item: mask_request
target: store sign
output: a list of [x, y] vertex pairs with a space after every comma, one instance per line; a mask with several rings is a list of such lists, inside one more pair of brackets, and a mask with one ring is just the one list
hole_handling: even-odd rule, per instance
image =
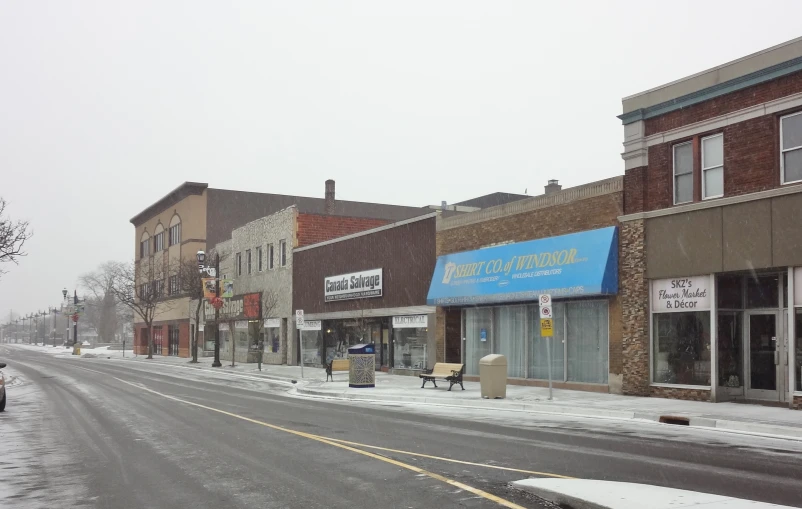
[[281, 319], [279, 318], [270, 318], [265, 320], [264, 321], [264, 328], [280, 328], [281, 323]]
[[424, 328], [428, 327], [428, 315], [409, 315], [407, 316], [394, 316], [392, 319], [392, 326], [394, 329], [401, 328]]
[[305, 320], [303, 327], [300, 328], [300, 330], [305, 330], [317, 331], [322, 330], [322, 322], [319, 320]]
[[[243, 319], [258, 319], [260, 314], [261, 293], [259, 292], [235, 296], [229, 299], [223, 299], [224, 302], [218, 313], [220, 320]], [[204, 311], [207, 321], [213, 321], [215, 316], [215, 310], [208, 300], [204, 302]]]
[[595, 230], [444, 255], [438, 258], [427, 298], [427, 304], [444, 306], [536, 300], [543, 294], [550, 294], [555, 297], [602, 295], [611, 295], [618, 293], [618, 236], [616, 227], [608, 227]]
[[652, 312], [661, 312], [708, 311], [711, 307], [711, 276], [706, 276], [678, 278], [656, 280], [652, 281]]
[[360, 272], [328, 277], [324, 278], [324, 290], [325, 302], [365, 298], [382, 297], [383, 270], [379, 268]]

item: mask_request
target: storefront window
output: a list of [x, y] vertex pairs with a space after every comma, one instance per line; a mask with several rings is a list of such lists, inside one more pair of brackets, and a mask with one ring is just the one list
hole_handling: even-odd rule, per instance
[[466, 374], [473, 375], [478, 375], [479, 371], [479, 359], [491, 353], [491, 342], [490, 338], [491, 330], [491, 308], [470, 308], [465, 310], [465, 364]]
[[731, 309], [738, 310], [743, 309], [743, 276], [739, 275], [722, 275], [717, 277], [718, 289], [716, 294], [717, 298], [717, 305], [718, 309]]
[[301, 342], [301, 348], [303, 364], [317, 366], [324, 364], [321, 358], [321, 346], [324, 337], [322, 331], [308, 330], [300, 330]]
[[607, 383], [608, 375], [608, 335], [607, 302], [601, 301], [589, 301], [587, 302], [570, 302], [566, 304], [567, 341], [566, 346], [567, 353], [568, 381], [591, 383]]
[[508, 372], [508, 377], [526, 377], [525, 367], [526, 359], [524, 338], [527, 324], [526, 306], [506, 306], [494, 308], [493, 342], [492, 347], [494, 353], [503, 355], [507, 358]]
[[[539, 306], [529, 306], [529, 314], [531, 326], [529, 327], [531, 340], [530, 345], [530, 362], [529, 377], [537, 379], [548, 379], [548, 369], [547, 338], [541, 337], [539, 324], [540, 316]], [[552, 380], [565, 380], [564, 374], [565, 356], [565, 304], [561, 302], [553, 302], [552, 306], [554, 329], [550, 345], [552, 361]]]
[[802, 391], [802, 309], [796, 309], [795, 316], [795, 337], [796, 335], [795, 344], [795, 361], [796, 377], [795, 375], [796, 383], [796, 391]]
[[264, 331], [264, 341], [263, 348], [264, 352], [278, 353], [280, 349], [280, 328], [276, 327], [274, 328], [266, 328]]
[[719, 311], [717, 324], [718, 366], [718, 385], [726, 387], [736, 388], [743, 386], [743, 377], [742, 373], [743, 363], [743, 337], [742, 333], [743, 313], [735, 311]]
[[428, 333], [428, 328], [395, 328], [393, 331], [394, 355], [394, 368], [409, 369], [422, 369], [426, 368]]
[[653, 353], [653, 382], [660, 383], [709, 386], [710, 382], [710, 315], [708, 311], [696, 312], [662, 313], [653, 315], [653, 338], [654, 342]]
[[763, 276], [753, 277], [747, 277], [747, 308], [777, 308], [779, 305], [779, 276], [775, 274]]

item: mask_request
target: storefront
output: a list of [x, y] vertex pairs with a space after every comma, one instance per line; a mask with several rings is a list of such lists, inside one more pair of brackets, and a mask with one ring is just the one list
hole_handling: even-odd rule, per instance
[[435, 340], [433, 328], [435, 307], [426, 305], [426, 292], [434, 264], [435, 214], [428, 215], [313, 245], [293, 250], [293, 308], [304, 311], [305, 323], [298, 336], [304, 364], [320, 366], [333, 359], [346, 357], [348, 347], [364, 343], [376, 344], [376, 369], [412, 374], [433, 365]]
[[[551, 365], [553, 378], [565, 387], [596, 386], [602, 391], [609, 382], [611, 314], [618, 310], [618, 251], [617, 228], [612, 226], [588, 231], [449, 254], [438, 258], [428, 294], [427, 304], [446, 308], [446, 316], [459, 312], [460, 359], [466, 366], [466, 375], [478, 375], [479, 359], [491, 353], [506, 355], [508, 365], [508, 377], [522, 380], [547, 380], [549, 363], [546, 353], [546, 341], [540, 334], [538, 297], [549, 293], [553, 299], [554, 332]], [[446, 323], [446, 341], [450, 334]]]
[[279, 338], [281, 318], [262, 318], [262, 292], [254, 292], [223, 299], [224, 303], [218, 312], [218, 321], [215, 325], [215, 310], [208, 301], [204, 301], [204, 315], [207, 321], [204, 327], [205, 349], [214, 350], [215, 332], [219, 332], [220, 340], [220, 356], [222, 360], [234, 360], [238, 362], [250, 362], [265, 361], [266, 357], [277, 352], [280, 347]]

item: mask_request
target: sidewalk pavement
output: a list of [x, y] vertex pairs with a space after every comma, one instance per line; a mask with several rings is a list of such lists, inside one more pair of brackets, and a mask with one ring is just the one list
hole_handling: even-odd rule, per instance
[[[376, 372], [376, 388], [349, 388], [347, 372], [334, 372], [334, 382], [326, 382], [325, 369], [304, 367], [302, 379], [300, 366], [262, 365], [262, 372], [258, 371], [256, 364], [237, 363], [234, 367], [223, 360], [223, 368], [211, 368], [212, 358], [203, 356], [196, 365], [185, 358], [156, 355], [150, 362], [142, 355], [134, 356], [129, 349], [123, 358], [122, 351], [103, 349], [92, 350], [84, 348], [81, 356], [115, 359], [201, 369], [212, 369], [286, 383], [296, 380], [295, 391], [300, 396], [362, 401], [397, 402], [484, 409], [494, 409], [615, 419], [639, 419], [659, 421], [662, 416], [687, 418], [691, 427], [715, 428], [722, 431], [775, 437], [802, 441], [802, 412], [786, 408], [736, 403], [717, 403], [689, 401], [554, 389], [553, 400], [548, 401], [548, 388], [512, 385], [508, 385], [506, 400], [489, 400], [481, 398], [479, 382], [464, 382], [464, 391], [457, 385], [449, 392], [447, 383], [439, 383], [436, 389], [430, 383], [422, 390], [419, 378]], [[24, 345], [16, 345], [61, 356], [71, 356], [71, 349]]]

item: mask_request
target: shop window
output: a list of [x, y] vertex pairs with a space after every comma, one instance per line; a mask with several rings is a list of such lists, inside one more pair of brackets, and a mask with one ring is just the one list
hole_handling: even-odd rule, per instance
[[277, 328], [269, 328], [265, 329], [264, 350], [265, 352], [278, 353], [280, 350], [280, 328], [276, 327]]
[[661, 313], [653, 315], [653, 383], [710, 386], [710, 315], [708, 311], [697, 312]]
[[742, 333], [743, 321], [743, 313], [735, 311], [720, 311], [717, 318], [718, 372], [718, 382], [719, 386], [735, 388], [743, 386], [743, 337]]
[[802, 391], [802, 308], [795, 310], [795, 349], [796, 351], [793, 357], [795, 358], [796, 380], [796, 391]]
[[508, 371], [508, 377], [526, 377], [525, 367], [526, 359], [526, 343], [524, 339], [527, 323], [526, 306], [504, 306], [494, 308], [493, 339], [493, 353], [504, 355], [507, 359]]
[[163, 338], [163, 326], [153, 326], [153, 354], [162, 354]]
[[[548, 365], [547, 338], [541, 336], [539, 324], [540, 316], [539, 306], [529, 306], [529, 313], [531, 326], [529, 327], [531, 340], [530, 344], [529, 377], [537, 379], [548, 379]], [[565, 380], [565, 304], [561, 302], [552, 302], [553, 323], [554, 327], [550, 345], [552, 362], [551, 361], [552, 379], [560, 381]]]
[[179, 327], [170, 325], [168, 328], [168, 355], [173, 356], [179, 356]]
[[747, 277], [746, 290], [746, 307], [751, 309], [756, 308], [777, 308], [779, 305], [779, 276], [775, 274], [774, 275], [754, 276]]
[[706, 199], [722, 197], [724, 195], [723, 182], [724, 171], [723, 146], [723, 142], [724, 138], [722, 134], [716, 135], [701, 139], [702, 151], [702, 198]]
[[693, 201], [693, 149], [691, 141], [686, 143], [678, 144], [673, 147], [674, 196], [674, 204], [680, 204]]
[[608, 375], [608, 336], [607, 301], [588, 301], [586, 302], [572, 302], [566, 303], [566, 319], [567, 339], [566, 343], [567, 357], [567, 380], [576, 382], [593, 383], [607, 383]]
[[470, 308], [465, 310], [465, 366], [466, 374], [473, 375], [478, 375], [479, 371], [479, 359], [491, 353], [491, 322], [492, 312], [490, 308]]
[[717, 307], [720, 309], [725, 309], [738, 310], [743, 309], [743, 277], [740, 275], [722, 275], [717, 277], [718, 288], [716, 293]]
[[393, 328], [393, 340], [394, 350], [393, 360], [395, 368], [408, 369], [426, 369], [426, 365], [428, 336], [428, 328]]
[[801, 112], [781, 118], [781, 176], [783, 184], [788, 183], [802, 181], [802, 112]]

